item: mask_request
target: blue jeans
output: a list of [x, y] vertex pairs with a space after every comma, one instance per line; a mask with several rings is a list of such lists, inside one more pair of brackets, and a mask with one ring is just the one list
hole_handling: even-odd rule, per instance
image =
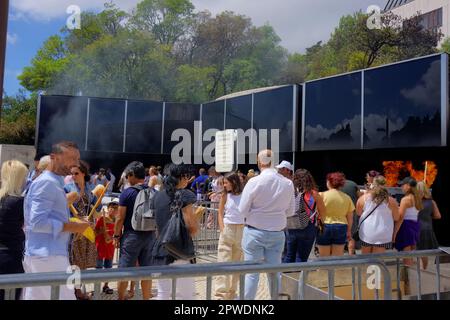
[[[242, 247], [244, 254], [244, 261], [255, 261], [259, 262], [262, 260], [268, 264], [277, 264], [281, 263], [281, 257], [285, 240], [285, 236], [283, 231], [267, 231], [245, 227], [243, 232]], [[252, 274], [246, 274], [245, 279], [245, 300], [253, 300], [256, 298], [256, 294], [259, 281], [259, 273]], [[269, 288], [271, 288], [271, 278], [268, 276], [269, 284]]]
[[287, 245], [287, 251], [283, 261], [285, 263], [302, 262], [306, 262], [308, 259], [313, 245], [317, 234], [317, 229], [315, 225], [311, 223], [304, 229], [290, 229], [286, 231]]

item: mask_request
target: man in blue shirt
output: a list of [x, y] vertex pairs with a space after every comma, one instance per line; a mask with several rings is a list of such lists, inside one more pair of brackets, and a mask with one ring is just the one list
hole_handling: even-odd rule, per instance
[[202, 195], [206, 193], [207, 186], [205, 184], [209, 177], [206, 173], [206, 170], [202, 167], [199, 171], [199, 176], [195, 179], [191, 185], [191, 190], [195, 193], [197, 194], [197, 199], [198, 201], [202, 200]]
[[[88, 222], [69, 222], [68, 201], [73, 202], [78, 196], [73, 193], [67, 196], [63, 189], [64, 185], [63, 177], [70, 174], [70, 168], [78, 164], [80, 156], [77, 145], [71, 142], [61, 142], [52, 146], [51, 159], [50, 163], [46, 170], [32, 183], [24, 201], [24, 228], [26, 236], [24, 266], [26, 273], [31, 273], [67, 271], [70, 266], [68, 255], [68, 246], [70, 233], [83, 233], [89, 225]], [[25, 290], [24, 300], [41, 300], [50, 299], [50, 287], [30, 287]], [[75, 298], [73, 290], [69, 290], [66, 286], [60, 286], [60, 299], [71, 300]]]

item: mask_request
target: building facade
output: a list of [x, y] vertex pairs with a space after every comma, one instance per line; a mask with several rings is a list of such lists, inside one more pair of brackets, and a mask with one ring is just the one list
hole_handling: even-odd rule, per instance
[[448, 37], [450, 37], [450, 0], [388, 0], [384, 10], [386, 12], [392, 12], [400, 16], [405, 19], [409, 18], [420, 12], [423, 26], [428, 29], [437, 31], [439, 30], [445, 35], [441, 40], [440, 45]]

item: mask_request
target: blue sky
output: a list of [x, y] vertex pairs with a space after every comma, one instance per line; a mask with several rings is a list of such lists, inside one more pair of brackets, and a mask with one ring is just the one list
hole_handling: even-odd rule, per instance
[[[282, 39], [282, 44], [292, 52], [299, 52], [321, 40], [327, 40], [342, 15], [349, 14], [359, 10], [366, 11], [369, 5], [385, 6], [386, 0], [191, 0], [197, 11], [208, 10], [214, 14], [227, 10], [246, 15], [250, 17], [255, 25], [271, 24]], [[58, 34], [60, 29], [65, 25], [67, 17], [66, 8], [73, 4], [77, 5], [83, 10], [97, 11], [101, 9], [105, 0], [10, 0], [10, 6], [5, 71], [4, 89], [9, 96], [18, 92], [20, 85], [17, 77], [25, 66], [30, 65], [31, 60], [47, 38], [54, 34]], [[115, 0], [114, 3], [124, 10], [130, 12], [139, 0]]]

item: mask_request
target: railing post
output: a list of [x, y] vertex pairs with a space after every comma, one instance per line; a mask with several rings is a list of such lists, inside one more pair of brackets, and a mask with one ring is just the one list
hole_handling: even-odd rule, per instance
[[421, 300], [421, 276], [420, 261], [420, 257], [417, 257], [416, 260], [417, 278], [417, 288], [418, 292], [417, 296], [418, 300]]
[[437, 289], [436, 296], [437, 300], [440, 300], [440, 256], [436, 256], [436, 283]]
[[240, 274], [239, 287], [239, 299], [241, 300], [245, 300], [245, 274], [243, 273]]
[[211, 300], [212, 292], [211, 294], [212, 290], [212, 278], [211, 276], [207, 276], [206, 291], [206, 300]]
[[101, 282], [95, 282], [94, 285], [94, 300], [101, 300]]
[[333, 269], [328, 269], [328, 300], [334, 300], [334, 276], [335, 270]]
[[305, 288], [307, 280], [308, 275], [308, 271], [306, 270], [304, 270], [300, 272], [300, 279], [298, 288], [298, 292], [297, 299], [301, 300], [305, 300]]
[[401, 300], [401, 289], [400, 284], [401, 286], [400, 271], [400, 260], [398, 257], [396, 260], [396, 268], [397, 276], [396, 280], [397, 284], [397, 300]]
[[177, 278], [172, 278], [172, 300], [176, 300], [176, 294], [177, 282]]
[[51, 300], [59, 300], [60, 292], [60, 286], [58, 285], [54, 285], [52, 286], [51, 287]]
[[356, 293], [355, 284], [356, 278], [355, 271], [355, 267], [352, 267], [352, 300], [356, 300]]
[[271, 299], [273, 300], [277, 300], [279, 299], [278, 294], [279, 296], [279, 279], [278, 275], [280, 275], [276, 272], [274, 272], [267, 275], [270, 279], [270, 291]]
[[361, 267], [359, 266], [357, 267], [358, 283], [358, 296], [359, 300], [363, 300], [362, 291], [362, 280]]

